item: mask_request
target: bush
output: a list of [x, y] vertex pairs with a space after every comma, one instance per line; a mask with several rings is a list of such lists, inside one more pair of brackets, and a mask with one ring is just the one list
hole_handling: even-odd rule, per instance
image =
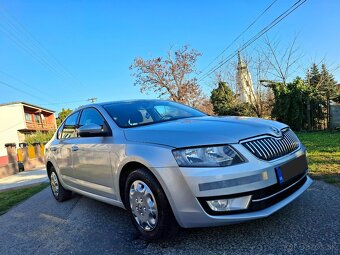
[[40, 144], [46, 143], [51, 139], [54, 133], [54, 131], [51, 131], [45, 132], [38, 131], [34, 133], [26, 136], [25, 141], [25, 142], [29, 144], [38, 143], [42, 143]]

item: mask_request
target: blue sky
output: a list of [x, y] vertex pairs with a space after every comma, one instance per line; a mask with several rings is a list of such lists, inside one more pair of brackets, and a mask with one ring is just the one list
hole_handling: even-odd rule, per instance
[[[187, 44], [204, 54], [196, 64], [199, 71], [213, 59], [273, 1], [269, 0], [253, 1], [248, 0], [230, 1], [78, 1], [0, 1], [0, 103], [15, 101], [24, 101], [44, 106], [58, 111], [63, 107], [75, 108], [80, 104], [86, 104], [85, 99], [96, 96], [99, 101], [105, 101], [138, 98], [154, 98], [155, 95], [143, 95], [133, 84], [134, 80], [128, 67], [136, 56], [148, 58], [164, 55], [170, 46], [179, 47]], [[329, 65], [335, 66], [340, 64], [340, 18], [340, 0], [309, 0], [268, 33], [268, 37], [279, 39], [283, 45], [288, 44], [298, 33], [298, 45], [303, 55], [302, 61], [307, 68], [313, 61], [318, 62], [324, 58]], [[290, 0], [277, 0], [273, 6], [226, 54], [227, 55], [266, 25], [296, 1]], [[207, 93], [210, 89], [208, 79], [201, 83]], [[340, 82], [340, 71], [335, 71], [335, 77]], [[17, 89], [10, 88], [1, 82], [8, 84]], [[31, 35], [35, 38], [38, 43], [31, 39]], [[246, 50], [251, 51], [256, 45]], [[75, 101], [84, 102], [65, 103]]]

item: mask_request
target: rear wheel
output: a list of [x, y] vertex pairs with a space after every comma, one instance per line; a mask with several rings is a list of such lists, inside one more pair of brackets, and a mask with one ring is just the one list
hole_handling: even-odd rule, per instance
[[56, 172], [53, 166], [52, 166], [50, 170], [50, 175], [49, 177], [50, 181], [50, 185], [52, 193], [55, 199], [60, 202], [64, 201], [68, 199], [72, 196], [72, 192], [65, 189], [60, 182]]
[[128, 176], [125, 187], [125, 198], [127, 210], [129, 211], [133, 224], [141, 235], [143, 239], [150, 240], [155, 240], [168, 238], [173, 236], [177, 231], [179, 227], [176, 220], [173, 215], [172, 210], [164, 192], [155, 177], [145, 169], [139, 169], [134, 171]]

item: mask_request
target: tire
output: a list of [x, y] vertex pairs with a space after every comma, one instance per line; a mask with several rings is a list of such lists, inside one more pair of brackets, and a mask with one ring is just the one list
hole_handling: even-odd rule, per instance
[[49, 178], [50, 180], [50, 189], [51, 187], [52, 194], [54, 197], [58, 202], [62, 202], [72, 197], [72, 192], [65, 189], [60, 182], [57, 174], [54, 167], [52, 166], [50, 170]]
[[[146, 169], [141, 168], [131, 172], [127, 178], [125, 185], [125, 203], [133, 224], [140, 234], [142, 239], [149, 241], [164, 240], [173, 237], [179, 229], [179, 226], [174, 216], [170, 205], [164, 192], [156, 178]], [[140, 200], [141, 197], [143, 201]]]

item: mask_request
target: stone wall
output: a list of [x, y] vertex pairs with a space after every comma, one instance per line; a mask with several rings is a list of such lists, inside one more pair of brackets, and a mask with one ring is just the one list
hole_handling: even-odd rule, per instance
[[8, 163], [0, 166], [0, 178], [2, 178], [15, 174], [19, 172], [19, 164], [20, 166], [20, 170], [28, 171], [38, 169], [45, 167], [44, 158], [44, 146], [39, 143], [34, 144], [29, 146], [24, 143], [18, 144], [21, 146], [17, 151], [15, 143], [9, 143], [5, 145], [7, 151]]
[[4, 145], [7, 151], [8, 159], [8, 164], [6, 165], [0, 166], [0, 178], [2, 178], [18, 173], [19, 171], [17, 160], [16, 145], [15, 143], [8, 143]]

